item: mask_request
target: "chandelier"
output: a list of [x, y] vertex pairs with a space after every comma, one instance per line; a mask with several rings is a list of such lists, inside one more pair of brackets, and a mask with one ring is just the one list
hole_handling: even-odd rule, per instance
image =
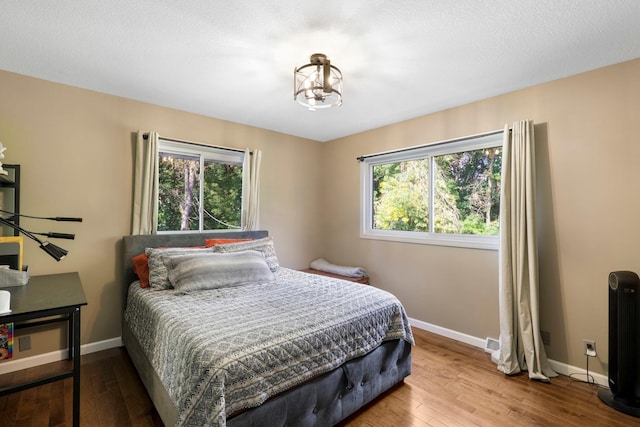
[[294, 100], [310, 110], [329, 108], [335, 106], [340, 106], [342, 103], [342, 73], [338, 68], [330, 64], [330, 60], [323, 54], [316, 53], [310, 56], [310, 63], [294, 68]]

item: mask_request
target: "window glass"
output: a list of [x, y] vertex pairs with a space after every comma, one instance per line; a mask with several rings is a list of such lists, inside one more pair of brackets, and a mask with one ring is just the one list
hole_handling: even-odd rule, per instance
[[362, 237], [389, 240], [471, 247], [497, 249], [499, 227], [502, 132], [370, 156], [362, 159], [361, 173], [362, 177]]
[[435, 180], [436, 188], [434, 232], [440, 233], [498, 235], [499, 225], [500, 194], [501, 149], [497, 147], [450, 154], [435, 157], [434, 161], [436, 169]]
[[195, 231], [229, 229], [239, 229], [241, 225], [242, 202], [243, 152], [176, 142], [161, 139], [159, 144], [158, 205], [158, 231]]
[[160, 152], [159, 157], [158, 215], [158, 231], [199, 230], [198, 200], [199, 190], [199, 173], [200, 159], [196, 156], [192, 156]]
[[395, 230], [429, 232], [429, 159], [414, 160], [373, 165], [373, 218], [374, 228], [384, 230]]
[[211, 160], [205, 160], [204, 165], [204, 223], [203, 228], [206, 230], [240, 228], [240, 222], [242, 206], [242, 165], [227, 162], [223, 162]]

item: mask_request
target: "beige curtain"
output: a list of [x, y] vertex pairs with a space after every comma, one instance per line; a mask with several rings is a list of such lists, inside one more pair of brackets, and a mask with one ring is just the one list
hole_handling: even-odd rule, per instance
[[244, 230], [256, 230], [258, 227], [259, 189], [259, 178], [261, 158], [261, 151], [256, 149], [252, 152], [247, 148], [245, 152], [243, 167], [243, 195], [242, 193], [243, 206], [241, 218], [241, 228]]
[[515, 374], [523, 370], [528, 370], [530, 379], [546, 381], [557, 374], [550, 368], [540, 334], [538, 284], [538, 260], [535, 211], [535, 165], [533, 124], [528, 121], [514, 122], [511, 133], [507, 124], [504, 134], [500, 218], [499, 296], [500, 326], [500, 353], [498, 359], [498, 369], [507, 374]]
[[157, 211], [158, 189], [157, 179], [158, 167], [158, 133], [149, 131], [147, 140], [143, 138], [144, 133], [139, 131], [137, 137], [135, 149], [134, 188], [132, 222], [132, 234], [136, 235], [141, 234], [155, 234], [157, 231]]

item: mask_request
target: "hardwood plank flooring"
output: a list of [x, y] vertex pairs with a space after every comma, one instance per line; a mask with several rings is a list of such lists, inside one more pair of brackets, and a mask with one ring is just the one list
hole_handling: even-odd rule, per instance
[[[640, 419], [620, 413], [603, 404], [597, 397], [597, 387], [562, 376], [547, 384], [529, 380], [526, 374], [510, 377], [501, 374], [483, 350], [414, 328], [416, 344], [413, 350], [412, 374], [403, 383], [383, 395], [370, 405], [339, 425], [346, 427], [539, 426], [640, 426]], [[124, 348], [116, 348], [82, 356], [81, 403], [81, 427], [163, 427], [162, 423], [147, 394]], [[71, 378], [0, 398], [0, 427], [42, 426], [71, 427]], [[58, 371], [69, 364], [65, 362], [58, 362], [0, 376], [0, 387]]]

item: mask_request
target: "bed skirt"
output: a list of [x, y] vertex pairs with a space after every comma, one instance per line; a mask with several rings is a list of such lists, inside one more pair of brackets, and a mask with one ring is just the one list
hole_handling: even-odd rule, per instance
[[[281, 427], [289, 425], [303, 426], [329, 426], [337, 424], [383, 393], [402, 381], [411, 371], [411, 345], [401, 339], [386, 342], [364, 356], [347, 362], [338, 368], [299, 386], [273, 397], [260, 406], [240, 413], [227, 419], [227, 427], [253, 426], [270, 427]], [[174, 426], [177, 418], [177, 410], [125, 322], [122, 335], [123, 342], [157, 410], [166, 427]]]

